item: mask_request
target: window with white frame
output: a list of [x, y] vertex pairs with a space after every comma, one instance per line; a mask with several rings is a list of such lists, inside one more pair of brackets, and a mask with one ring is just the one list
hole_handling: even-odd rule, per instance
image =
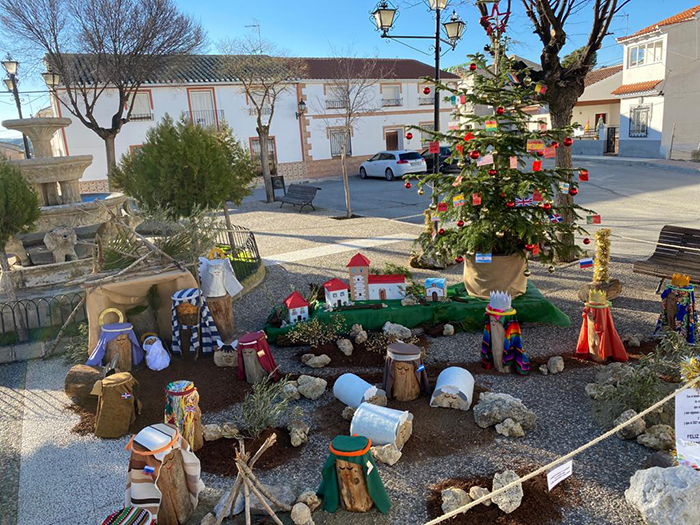
[[433, 140], [433, 136], [428, 132], [434, 130], [434, 123], [420, 123], [421, 131], [421, 146], [424, 147], [428, 145]]
[[630, 118], [629, 137], [648, 137], [648, 129], [651, 113], [651, 108], [647, 105], [641, 105], [630, 108]]
[[647, 64], [657, 63], [662, 61], [663, 47], [663, 40], [658, 40], [656, 41], [628, 47], [627, 55], [628, 57], [628, 67], [635, 67]]
[[150, 95], [149, 92], [138, 92], [134, 95], [131, 113], [130, 120], [153, 120]]
[[399, 85], [382, 85], [382, 105], [386, 107], [389, 106], [402, 106], [401, 90]]
[[[331, 150], [331, 157], [340, 157], [342, 153], [342, 148], [344, 133], [344, 129], [329, 129], [329, 134]], [[352, 153], [351, 140], [351, 135], [349, 132], [347, 136], [346, 151], [346, 155], [351, 157]]]

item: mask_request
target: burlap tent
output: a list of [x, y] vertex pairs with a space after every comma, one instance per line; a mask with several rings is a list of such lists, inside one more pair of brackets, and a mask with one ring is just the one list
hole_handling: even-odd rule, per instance
[[100, 334], [100, 327], [98, 321], [101, 312], [108, 308], [117, 308], [123, 312], [135, 306], [147, 303], [147, 293], [154, 284], [162, 305], [157, 314], [159, 335], [162, 340], [171, 341], [171, 312], [170, 307], [172, 294], [180, 289], [196, 287], [196, 281], [190, 272], [172, 271], [160, 274], [140, 276], [120, 281], [86, 289], [86, 306], [89, 325], [89, 348], [93, 349], [97, 344]]

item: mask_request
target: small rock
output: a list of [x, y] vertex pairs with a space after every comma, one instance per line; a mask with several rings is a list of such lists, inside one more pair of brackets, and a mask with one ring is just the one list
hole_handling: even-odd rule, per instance
[[455, 332], [455, 330], [454, 326], [448, 323], [444, 325], [443, 330], [443, 336], [453, 336]]
[[539, 366], [539, 370], [541, 374], [546, 375], [550, 374], [549, 373], [549, 371], [547, 365], [546, 365], [542, 364], [544, 365]]
[[[620, 439], [626, 440], [629, 439], [634, 439], [645, 431], [646, 427], [646, 423], [642, 418], [616, 432], [616, 436]], [[614, 420], [613, 425], [616, 426], [632, 418], [638, 414], [635, 410], [630, 409], [622, 413], [618, 418]]]
[[298, 392], [303, 396], [309, 399], [314, 400], [318, 399], [325, 391], [328, 383], [323, 379], [316, 377], [306, 375], [302, 375], [297, 379], [298, 387]]
[[448, 513], [471, 502], [471, 499], [465, 491], [456, 487], [451, 487], [441, 491], [442, 504], [441, 506], [443, 513]]
[[630, 337], [628, 343], [629, 348], [630, 347], [635, 347], [637, 348], [641, 346], [641, 339], [640, 339], [635, 335], [631, 336]]
[[361, 331], [356, 335], [354, 339], [356, 344], [362, 344], [368, 341], [368, 335], [366, 331]]
[[282, 396], [284, 399], [297, 400], [301, 397], [298, 390], [297, 386], [290, 383], [286, 383], [283, 388]]
[[291, 514], [291, 519], [295, 525], [315, 525], [311, 515], [311, 511], [307, 505], [303, 503], [297, 503], [292, 507]]
[[401, 300], [401, 306], [414, 306], [418, 303], [417, 302], [414, 298], [410, 297], [406, 297]]
[[298, 497], [297, 502], [306, 504], [312, 513], [314, 511], [320, 506], [321, 503], [315, 491], [316, 490], [306, 490]]
[[322, 368], [326, 366], [331, 362], [331, 358], [327, 354], [322, 354], [317, 356], [310, 353], [302, 355], [301, 359], [302, 363], [310, 367], [315, 368]]
[[646, 464], [646, 468], [659, 467], [666, 468], [675, 466], [675, 458], [669, 452], [665, 451], [656, 451], [648, 457]]
[[372, 454], [375, 459], [385, 464], [392, 466], [398, 462], [402, 455], [402, 453], [393, 442], [387, 445], [371, 447]]
[[520, 399], [515, 398], [508, 394], [487, 392], [480, 395], [478, 404], [473, 409], [475, 422], [482, 428], [488, 428], [504, 421], [509, 418], [519, 423], [524, 430], [529, 430], [534, 427], [536, 420], [536, 414], [527, 408]]
[[343, 354], [347, 356], [351, 356], [353, 352], [353, 346], [352, 342], [348, 339], [339, 339], [336, 343], [339, 349]]
[[645, 432], [637, 436], [637, 442], [646, 447], [659, 451], [665, 451], [672, 450], [675, 446], [675, 432], [673, 428], [668, 425], [658, 424], [647, 428]]
[[222, 437], [229, 439], [234, 439], [239, 436], [239, 432], [234, 422], [227, 422], [222, 425], [221, 428]]
[[[475, 486], [470, 488], [469, 495], [473, 502], [474, 501], [480, 498], [489, 494], [491, 492], [487, 489], [479, 486]], [[492, 502], [489, 498], [482, 503], [482, 504], [486, 506], [490, 506]]]
[[410, 338], [412, 334], [410, 329], [404, 326], [399, 324], [395, 324], [388, 321], [383, 325], [382, 331], [389, 336], [393, 336], [399, 340], [406, 340]]
[[603, 399], [610, 393], [615, 392], [616, 388], [611, 384], [607, 384], [603, 385], [596, 383], [590, 383], [585, 386], [585, 391], [588, 396], [595, 400], [599, 400]]
[[[285, 485], [270, 485], [263, 483], [263, 486], [270, 495], [280, 503], [290, 507], [296, 503], [296, 496], [289, 486]], [[267, 514], [267, 511], [254, 494], [251, 491], [250, 498], [250, 509], [252, 514], [261, 515]], [[233, 514], [237, 515], [244, 511], [244, 496], [241, 490], [235, 502]], [[267, 502], [275, 512], [282, 511], [277, 506], [268, 501]]]
[[523, 430], [521, 425], [510, 418], [506, 418], [503, 422], [496, 425], [495, 428], [496, 432], [504, 436], [509, 437], [523, 437], [525, 434]]
[[222, 429], [220, 425], [216, 424], [211, 424], [202, 426], [203, 436], [204, 440], [209, 441], [214, 441], [222, 438]]
[[215, 525], [216, 523], [216, 516], [211, 513], [207, 513], [209, 514], [205, 515], [200, 523], [200, 525]]
[[311, 428], [306, 423], [300, 420], [296, 419], [288, 422], [287, 429], [290, 434], [291, 443], [293, 447], [298, 447], [303, 444], [308, 442], [308, 434]]
[[608, 384], [616, 385], [618, 382], [632, 372], [631, 366], [625, 363], [617, 362], [604, 366], [602, 370], [596, 374], [595, 379], [596, 383], [603, 385]]
[[651, 525], [700, 525], [700, 476], [700, 472], [684, 466], [677, 466], [668, 468], [656, 467], [638, 471], [630, 478], [630, 488], [625, 491], [625, 498], [627, 502], [638, 510], [646, 522]]
[[343, 419], [350, 421], [351, 421], [354, 415], [356, 409], [354, 407], [346, 406], [343, 410], [342, 415]]
[[554, 374], [561, 373], [564, 369], [564, 359], [560, 356], [554, 356], [550, 358], [547, 363], [547, 366], [549, 373]]
[[355, 338], [360, 332], [364, 331], [362, 325], [358, 324], [353, 324], [351, 328], [349, 333], [350, 337]]
[[[498, 506], [500, 510], [508, 514], [514, 511], [520, 506], [523, 496], [522, 484], [519, 483], [506, 491], [492, 497], [492, 501]], [[493, 492], [521, 478], [512, 470], [507, 470], [501, 473], [498, 473], [494, 476], [492, 488]]]

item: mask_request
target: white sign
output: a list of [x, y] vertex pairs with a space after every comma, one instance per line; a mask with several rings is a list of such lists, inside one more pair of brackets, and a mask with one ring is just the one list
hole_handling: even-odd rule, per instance
[[547, 475], [548, 489], [550, 491], [558, 484], [565, 479], [572, 475], [573, 464], [573, 460], [566, 461], [567, 462], [555, 467], [548, 471]]
[[675, 414], [675, 424], [676, 446], [679, 464], [689, 466], [696, 469], [700, 468], [700, 390], [688, 389], [676, 395]]

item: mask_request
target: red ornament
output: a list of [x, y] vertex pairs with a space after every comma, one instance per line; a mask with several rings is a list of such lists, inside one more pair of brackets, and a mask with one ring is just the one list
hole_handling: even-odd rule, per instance
[[550, 210], [552, 208], [552, 204], [550, 203], [544, 203], [542, 206], [544, 210]]
[[471, 63], [469, 67], [470, 71], [475, 71], [477, 68], [477, 64], [475, 63]]
[[458, 220], [456, 224], [459, 228], [463, 227], [465, 223], [464, 222], [464, 221], [460, 219], [461, 220]]
[[515, 207], [515, 203], [511, 201], [510, 201], [506, 203], [506, 207], [509, 208], [513, 208]]
[[571, 187], [569, 190], [569, 194], [573, 196], [577, 195], [578, 191], [579, 190], [575, 187]]
[[582, 244], [589, 245], [591, 242], [590, 238], [584, 238], [582, 242], [584, 243]]
[[559, 144], [557, 141], [553, 141], [551, 144], [551, 147], [558, 148]]
[[474, 138], [476, 137], [470, 132], [467, 132], [465, 136], [464, 135], [464, 140], [468, 142]]
[[563, 143], [566, 147], [570, 147], [573, 143], [573, 139], [571, 137], [567, 137], [563, 139]]
[[542, 157], [544, 156], [544, 152], [542, 150], [538, 150], [540, 151], [537, 151], [537, 155], [538, 157]]
[[455, 262], [458, 263], [462, 263], [464, 261], [463, 257], [459, 256], [455, 258]]
[[445, 231], [445, 230], [441, 228], [440, 230], [439, 228], [439, 232], [438, 230], [439, 235], [444, 235]]
[[412, 187], [411, 183], [407, 181], [405, 184], [405, 187], [406, 189], [410, 189]]
[[525, 246], [526, 250], [531, 251], [534, 249], [535, 245], [533, 244], [526, 244]]
[[490, 169], [489, 168], [488, 173], [491, 176], [495, 176], [497, 173], [498, 172], [494, 169]]
[[480, 155], [479, 151], [475, 150], [474, 150], [469, 153], [471, 159], [478, 159]]
[[426, 87], [428, 86], [424, 87], [423, 92], [426, 95], [430, 94], [431, 90], [430, 87]]
[[506, 196], [505, 192], [501, 192], [500, 195], [501, 198], [504, 198]]
[[411, 132], [407, 132], [409, 133], [406, 133], [406, 138], [407, 140], [411, 140], [413, 138], [413, 134]]
[[498, 106], [495, 111], [497, 115], [503, 115], [505, 110], [503, 109], [505, 108]]

